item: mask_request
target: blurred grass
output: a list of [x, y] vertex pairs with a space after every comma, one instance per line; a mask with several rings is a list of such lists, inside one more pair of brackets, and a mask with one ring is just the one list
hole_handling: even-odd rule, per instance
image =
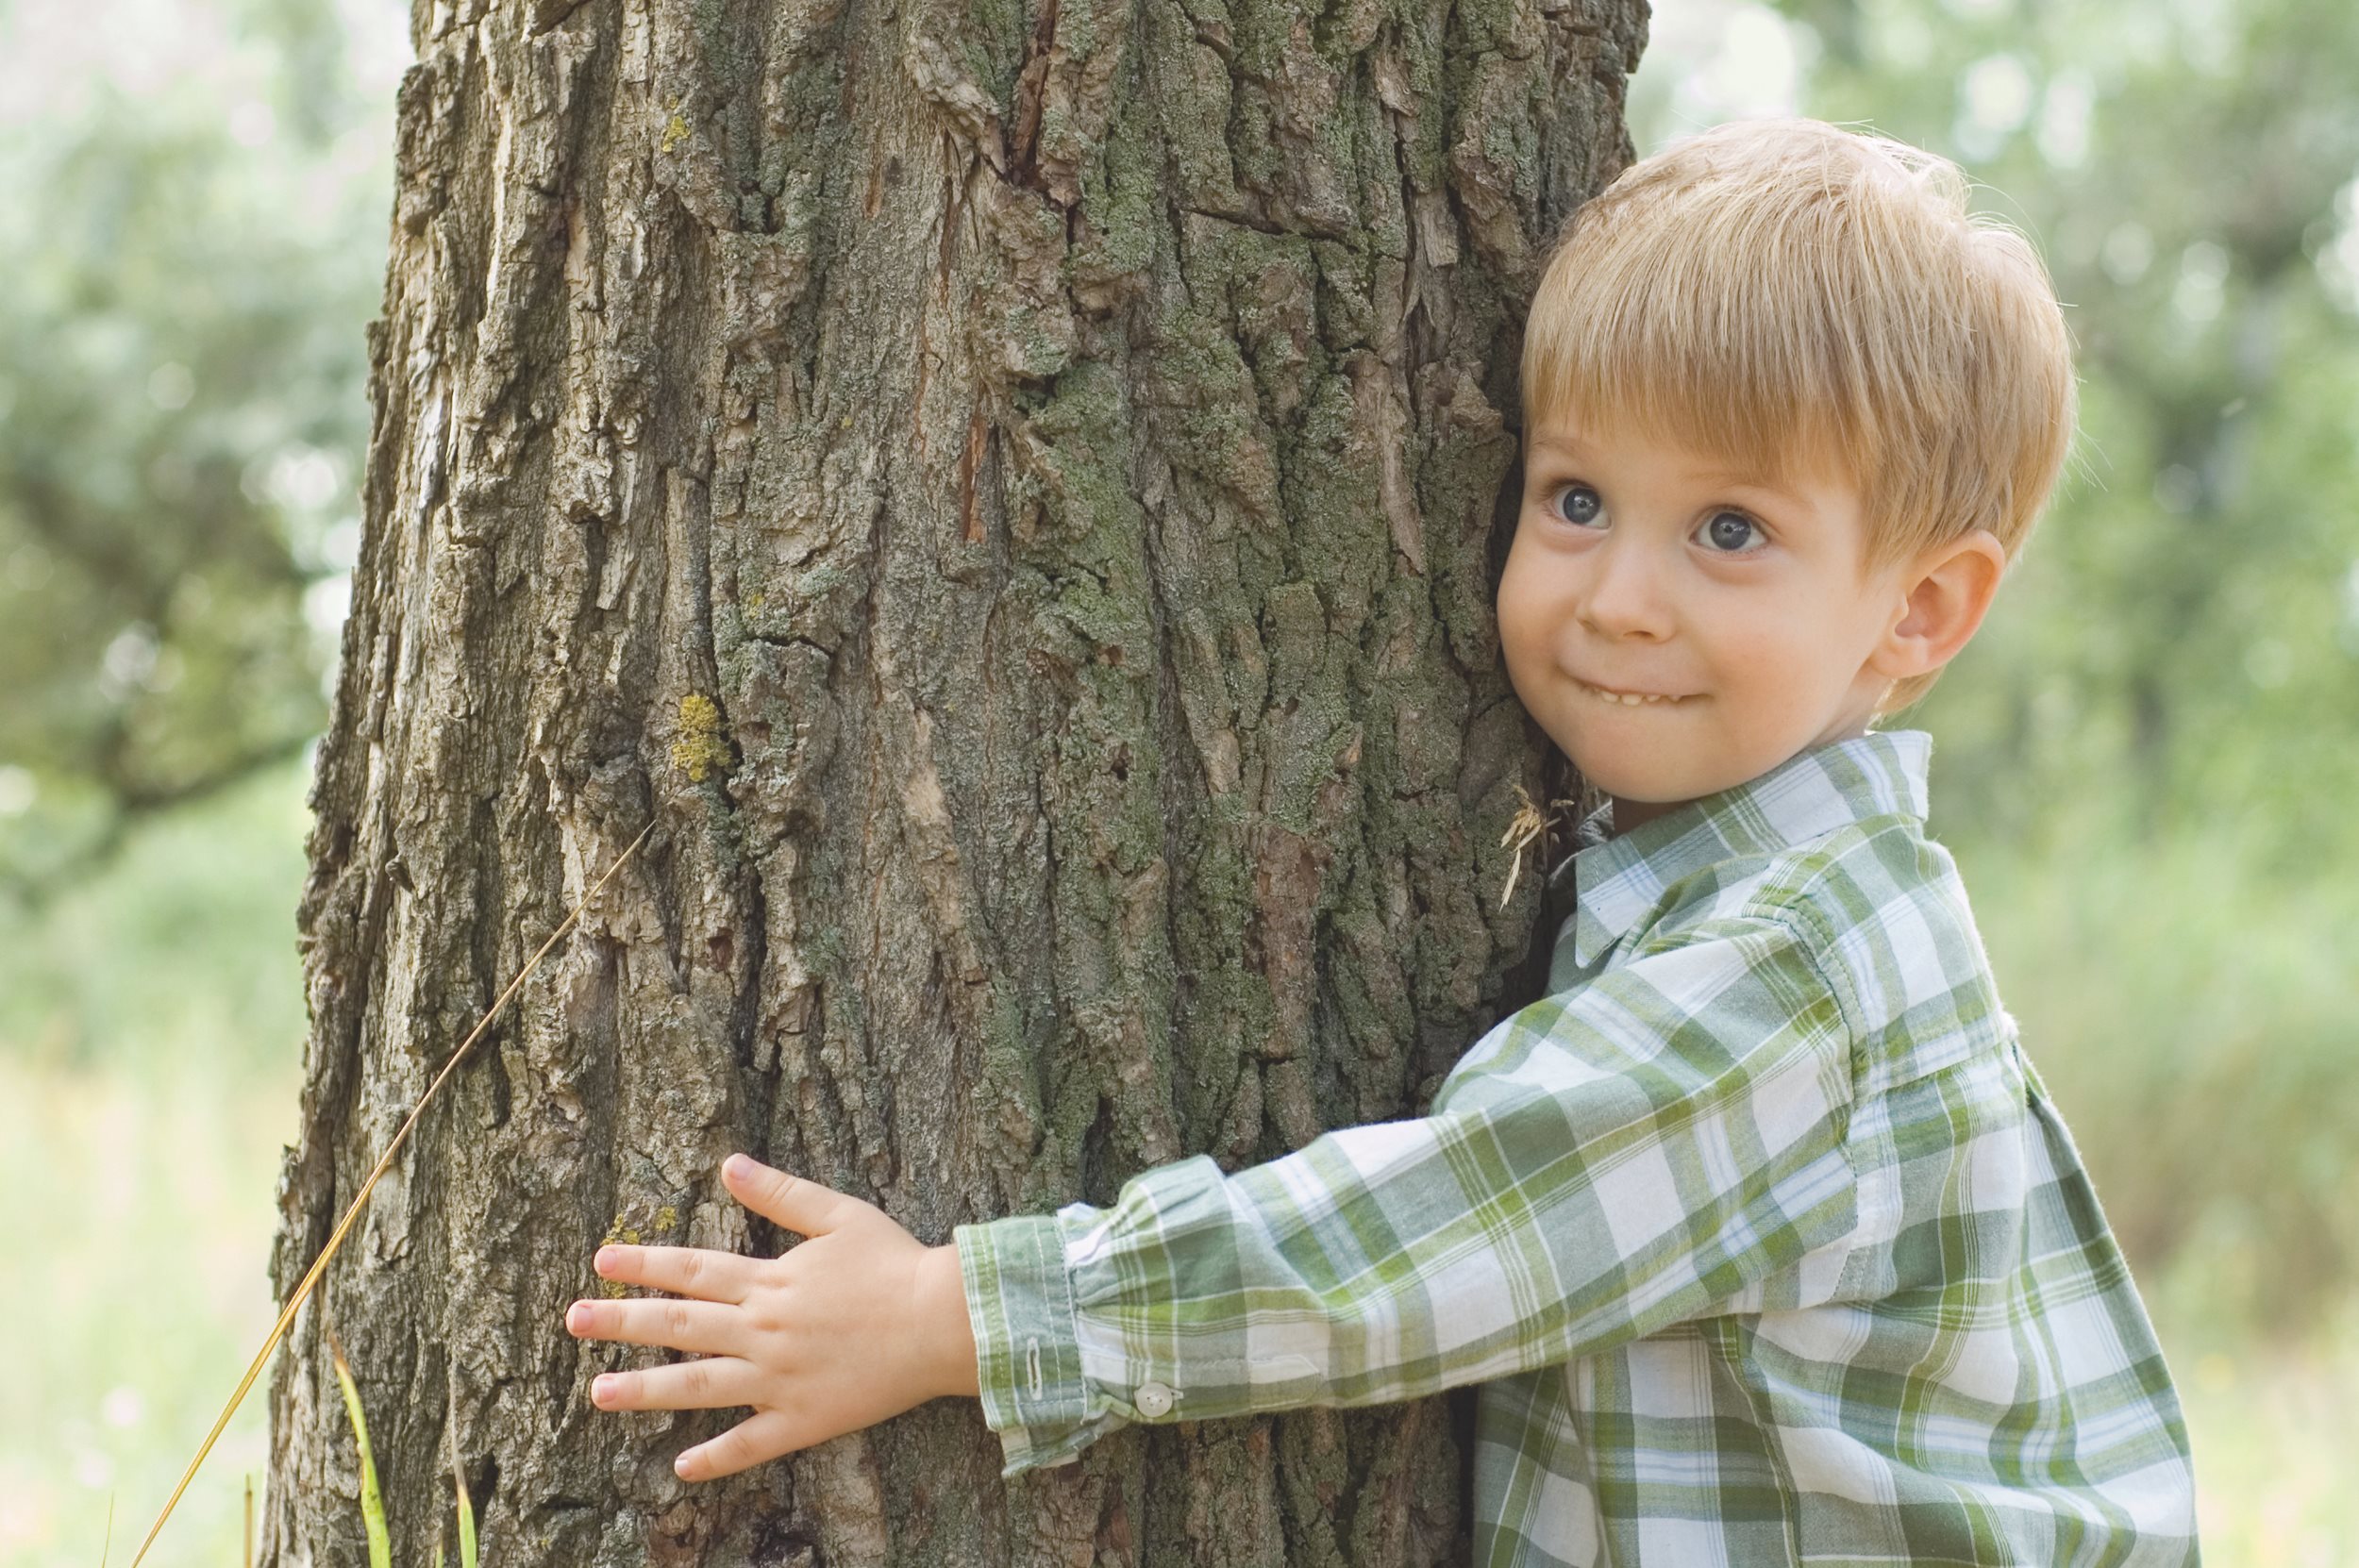
[[[0, 1292], [0, 1343], [12, 1347], [0, 1434], [0, 1564], [96, 1564], [111, 1491], [116, 1560], [127, 1561], [275, 1319], [266, 1271], [280, 1149], [295, 1133], [304, 1016], [292, 912], [303, 872], [304, 771], [283, 768], [136, 834], [120, 858], [38, 914], [0, 904], [0, 1190], [17, 1195], [10, 1217], [11, 1289]], [[229, 1566], [242, 1559], [244, 1476], [263, 1490], [267, 1409], [257, 1385], [177, 1509], [147, 1562]]]
[[[274, 1319], [265, 1273], [278, 1147], [293, 1133], [298, 1077], [293, 1070], [223, 1077], [194, 1065], [163, 1073], [34, 1065], [0, 1051], [0, 1188], [19, 1195], [11, 1216], [12, 1287], [0, 1294], [0, 1343], [11, 1346], [6, 1427], [0, 1434], [0, 1563], [95, 1565], [110, 1491], [118, 1561], [142, 1538]], [[242, 1551], [244, 1476], [263, 1490], [267, 1411], [258, 1387], [230, 1424], [147, 1561], [236, 1565]]]
[[[2152, 845], [2125, 839], [2119, 800], [2103, 790], [2050, 806], [2038, 837], [1980, 836], [1944, 822], [1937, 767], [1933, 830], [1958, 856], [2008, 1005], [2075, 1135], [2135, 1269], [2190, 1414], [2209, 1555], [2217, 1562], [2305, 1568], [2359, 1561], [2359, 1513], [2342, 1474], [2359, 1441], [2359, 1309], [2351, 1301], [2359, 1211], [2346, 1202], [2359, 1129], [2347, 949], [2359, 922], [2359, 887], [2326, 864], [2300, 882], [2248, 847], [2235, 822], [2186, 824]], [[13, 1235], [24, 1288], [0, 1293], [0, 1336], [44, 1352], [18, 1358], [0, 1437], [0, 1564], [93, 1564], [109, 1489], [116, 1491], [117, 1538], [142, 1536], [273, 1320], [265, 1270], [279, 1149], [293, 1134], [303, 1022], [292, 913], [303, 874], [304, 772], [298, 765], [142, 830], [119, 859], [39, 916], [0, 909], [0, 1185], [21, 1194]], [[180, 1504], [149, 1560], [159, 1565], [236, 1562], [244, 1473], [264, 1471], [265, 1405], [257, 1389]]]
[[2349, 1467], [2355, 1452], [2353, 1405], [2359, 1402], [2359, 1314], [2347, 1309], [2336, 1331], [2300, 1346], [2278, 1347], [2242, 1336], [2208, 1345], [2200, 1334], [2181, 1330], [2179, 1317], [2158, 1306], [2157, 1322], [2186, 1410], [2196, 1466], [2203, 1551], [2213, 1568], [2344, 1568], [2359, 1560], [2359, 1508], [2351, 1495]]

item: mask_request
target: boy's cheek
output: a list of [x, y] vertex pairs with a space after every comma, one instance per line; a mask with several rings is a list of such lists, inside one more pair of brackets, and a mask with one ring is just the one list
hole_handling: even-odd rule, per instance
[[1532, 623], [1543, 614], [1526, 582], [1529, 571], [1519, 568], [1515, 554], [1512, 552], [1496, 596], [1495, 611], [1503, 651], [1507, 658], [1512, 676], [1515, 676], [1517, 663], [1523, 662], [1524, 648], [1530, 638]]
[[1552, 667], [1550, 622], [1547, 615], [1520, 598], [1510, 601], [1503, 593], [1498, 615], [1498, 627], [1502, 656], [1512, 689], [1536, 716], [1544, 710], [1552, 690], [1550, 672]]

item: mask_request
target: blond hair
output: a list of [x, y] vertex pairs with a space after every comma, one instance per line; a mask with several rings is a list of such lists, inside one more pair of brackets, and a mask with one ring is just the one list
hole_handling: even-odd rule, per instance
[[[1637, 162], [1571, 215], [1548, 255], [1529, 315], [1520, 364], [1527, 427], [1563, 418], [1590, 432], [1642, 427], [1780, 482], [1826, 462], [1858, 485], [1869, 525], [1863, 572], [1871, 574], [1981, 526], [1996, 535], [2011, 566], [2050, 494], [2074, 434], [2077, 394], [2068, 333], [2048, 273], [2030, 240], [2000, 218], [1967, 211], [1967, 179], [1952, 161], [1896, 141], [1804, 119], [1753, 119], [1720, 125]], [[1938, 678], [1939, 669], [1894, 684], [1879, 712], [1913, 704]]]

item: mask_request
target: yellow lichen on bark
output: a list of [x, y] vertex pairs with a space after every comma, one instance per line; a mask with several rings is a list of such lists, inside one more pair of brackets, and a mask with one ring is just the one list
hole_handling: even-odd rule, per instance
[[733, 764], [734, 758], [729, 743], [722, 735], [719, 711], [711, 698], [699, 693], [691, 693], [681, 698], [678, 735], [669, 751], [673, 764], [693, 782], [703, 782], [714, 769], [726, 770]]

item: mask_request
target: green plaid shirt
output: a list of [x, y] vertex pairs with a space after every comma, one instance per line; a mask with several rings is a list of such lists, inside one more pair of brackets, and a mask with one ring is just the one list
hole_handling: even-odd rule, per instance
[[1931, 735], [1903, 728], [1812, 746], [1760, 776], [1608, 837], [1601, 808], [1548, 884], [1579, 894], [1555, 941], [1549, 993], [1487, 1031], [1445, 1079], [1429, 1116], [1329, 1131], [1287, 1158], [1230, 1174], [1203, 1155], [1139, 1174], [1111, 1204], [956, 1227], [987, 1425], [1002, 1436], [1006, 1476], [1062, 1461], [1122, 1425], [1408, 1400], [1480, 1382], [1474, 1470], [1476, 1564], [1756, 1568], [1790, 1564], [2185, 1564], [2199, 1561], [2189, 1440], [2163, 1354], [2070, 1136], [2002, 1007], [1951, 856], [1924, 831]]

